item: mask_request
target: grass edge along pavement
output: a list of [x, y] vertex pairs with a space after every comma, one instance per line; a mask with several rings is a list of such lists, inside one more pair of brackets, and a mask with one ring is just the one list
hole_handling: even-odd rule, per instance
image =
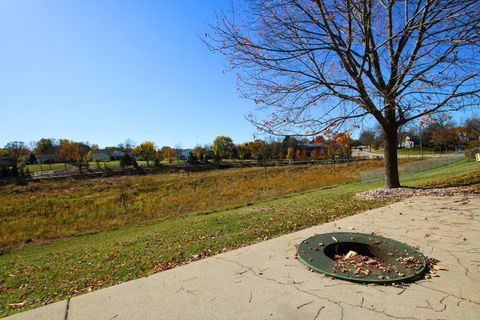
[[[322, 188], [283, 198], [264, 201], [260, 203], [231, 210], [193, 215], [147, 225], [124, 228], [114, 231], [104, 232], [61, 240], [48, 244], [23, 247], [0, 256], [0, 316], [5, 316], [101, 288], [144, 276], [222, 252], [255, 243], [338, 218], [385, 205], [390, 202], [384, 201], [360, 201], [352, 199], [352, 195], [357, 192], [378, 187], [382, 185], [378, 183], [351, 183], [328, 188]], [[445, 178], [437, 176], [436, 171], [432, 169], [429, 180], [445, 182]], [[451, 182], [464, 181], [466, 172], [448, 178]], [[423, 172], [420, 182], [424, 184], [428, 182]]]

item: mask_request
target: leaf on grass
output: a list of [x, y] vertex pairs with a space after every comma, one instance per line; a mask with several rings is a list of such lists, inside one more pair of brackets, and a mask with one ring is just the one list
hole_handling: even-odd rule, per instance
[[26, 305], [27, 301], [24, 301], [22, 302], [9, 304], [10, 307], [19, 308], [20, 308]]

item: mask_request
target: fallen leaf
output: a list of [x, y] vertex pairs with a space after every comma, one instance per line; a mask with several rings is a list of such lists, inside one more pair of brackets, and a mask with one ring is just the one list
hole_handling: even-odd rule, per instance
[[351, 250], [345, 255], [344, 260], [352, 259], [351, 258], [356, 256], [357, 254], [358, 256], [358, 253], [354, 251]]
[[435, 265], [431, 267], [433, 268], [431, 269], [436, 270], [448, 270], [446, 267], [438, 265]]
[[18, 308], [22, 307], [26, 305], [27, 301], [24, 301], [22, 302], [9, 304], [9, 306], [16, 308]]

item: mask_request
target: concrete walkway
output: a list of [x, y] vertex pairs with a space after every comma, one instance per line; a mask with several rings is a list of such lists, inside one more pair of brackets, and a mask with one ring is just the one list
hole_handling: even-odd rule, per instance
[[[67, 320], [200, 319], [418, 319], [480, 319], [480, 197], [460, 197], [437, 198], [419, 197], [284, 236], [206, 259], [140, 279], [97, 291], [10, 317], [5, 319]], [[447, 267], [449, 271], [439, 271], [440, 277], [421, 281], [404, 288], [385, 286], [366, 286], [328, 278], [317, 273], [307, 271], [296, 259], [292, 258], [296, 245], [303, 239], [318, 233], [337, 231], [351, 231], [350, 227], [359, 232], [373, 232], [405, 242], [411, 245], [419, 245], [423, 254], [439, 259], [441, 265]]]

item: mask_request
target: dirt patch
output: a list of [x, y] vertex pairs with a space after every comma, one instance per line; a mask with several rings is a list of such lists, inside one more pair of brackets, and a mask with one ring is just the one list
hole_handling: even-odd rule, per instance
[[382, 188], [370, 190], [365, 192], [357, 193], [355, 196], [356, 199], [363, 200], [379, 200], [397, 198], [407, 198], [417, 196], [447, 196], [470, 195], [480, 194], [480, 190], [474, 187], [460, 187], [438, 188], [406, 188], [384, 189]]

